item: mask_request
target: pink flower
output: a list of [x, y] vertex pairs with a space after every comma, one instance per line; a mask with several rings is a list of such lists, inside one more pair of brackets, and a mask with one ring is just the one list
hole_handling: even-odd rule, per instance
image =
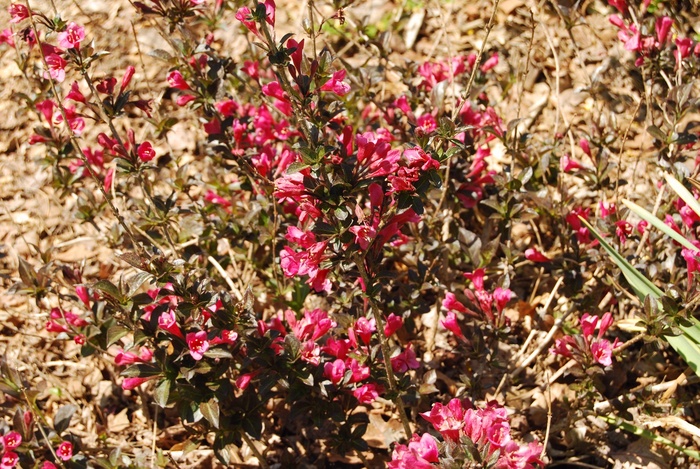
[[326, 91], [333, 92], [339, 96], [343, 96], [350, 91], [350, 86], [342, 81], [345, 77], [347, 72], [343, 69], [333, 73], [332, 77], [321, 87], [321, 91]]
[[386, 318], [386, 321], [384, 329], [384, 333], [387, 338], [394, 334], [397, 330], [401, 328], [403, 324], [403, 320], [401, 316], [397, 316], [392, 313]]
[[525, 254], [526, 259], [532, 262], [539, 263], [548, 262], [552, 260], [546, 256], [535, 247], [526, 249]]
[[498, 52], [496, 52], [482, 65], [480, 69], [482, 73], [485, 73], [490, 70], [494, 68], [499, 62], [499, 57]]
[[628, 222], [624, 220], [619, 221], [615, 222], [616, 230], [616, 234], [620, 240], [620, 242], [624, 244], [626, 242], [627, 236], [631, 235], [633, 231], [632, 225]]
[[70, 332], [69, 328], [56, 322], [52, 320], [48, 320], [45, 326], [45, 327], [48, 332], [53, 332], [57, 333], [66, 332]]
[[22, 437], [17, 431], [11, 431], [4, 435], [2, 439], [5, 451], [16, 449], [20, 445], [22, 441]]
[[64, 82], [66, 74], [65, 71], [65, 67], [67, 63], [60, 55], [53, 53], [45, 57], [47, 65], [49, 69], [47, 73], [45, 74], [45, 78], [51, 77], [53, 79], [58, 83]]
[[507, 304], [514, 296], [513, 292], [509, 289], [505, 289], [501, 287], [497, 287], [494, 291], [492, 296], [496, 304], [496, 308], [499, 313], [501, 313]]
[[204, 354], [209, 348], [209, 342], [207, 339], [207, 333], [204, 331], [200, 331], [195, 333], [188, 333], [186, 337], [186, 341], [189, 348], [190, 354], [194, 359], [198, 361], [202, 359]]
[[67, 441], [63, 441], [56, 450], [56, 454], [62, 461], [66, 461], [70, 460], [73, 456], [73, 446], [71, 442]]
[[21, 4], [13, 3], [8, 7], [8, 11], [11, 17], [10, 23], [18, 23], [25, 19], [29, 18], [30, 14], [29, 10], [25, 5]]
[[284, 102], [288, 102], [288, 97], [286, 93], [282, 88], [278, 81], [273, 81], [262, 86], [262, 91], [264, 95], [275, 98]]
[[0, 469], [12, 469], [18, 464], [19, 460], [18, 456], [15, 452], [9, 451], [5, 451], [2, 456], [0, 460]]
[[80, 90], [77, 81], [72, 83], [70, 91], [66, 94], [65, 98], [73, 100], [73, 101], [85, 103], [86, 101], [85, 97]]
[[148, 140], [138, 145], [137, 152], [138, 156], [141, 161], [146, 162], [151, 161], [157, 155], [152, 145]]
[[123, 379], [121, 387], [125, 390], [131, 390], [152, 379], [156, 376], [150, 376], [148, 377], [130, 377]]
[[446, 314], [445, 319], [441, 320], [440, 323], [442, 326], [454, 333], [457, 337], [461, 339], [466, 340], [466, 338], [463, 333], [459, 325], [458, 326], [457, 318], [454, 312], [451, 311]]
[[445, 297], [442, 303], [443, 308], [447, 309], [449, 311], [457, 311], [463, 313], [468, 313], [469, 311], [463, 304], [456, 299], [456, 295], [450, 292], [446, 292]]
[[591, 157], [591, 151], [589, 141], [585, 138], [581, 138], [579, 141], [579, 145], [583, 152], [590, 157]]
[[465, 415], [460, 399], [454, 398], [445, 406], [439, 403], [434, 404], [430, 412], [426, 412], [419, 414], [425, 419], [432, 424], [435, 429], [445, 438], [455, 442], [459, 440], [460, 432], [464, 425], [464, 419]]
[[238, 338], [238, 333], [234, 331], [228, 330], [222, 330], [220, 337], [216, 337], [210, 341], [211, 346], [212, 345], [224, 344], [231, 345], [235, 344], [235, 343]]
[[426, 433], [420, 437], [416, 434], [413, 435], [407, 446], [399, 444], [396, 445], [392, 454], [392, 459], [388, 464], [388, 469], [432, 469], [437, 467], [430, 463], [439, 463], [439, 454], [436, 440], [430, 434]]
[[76, 294], [86, 307], [90, 308], [90, 299], [88, 290], [86, 286], [82, 285], [77, 285], [75, 289]]
[[353, 226], [349, 228], [349, 231], [355, 235], [355, 242], [359, 245], [362, 250], [367, 250], [371, 242], [377, 235], [377, 231], [373, 227], [366, 225], [361, 225], [357, 226]]
[[324, 365], [324, 376], [330, 379], [333, 384], [338, 384], [342, 379], [344, 375], [346, 368], [344, 360], [339, 358], [331, 362], [326, 362]]
[[57, 37], [58, 42], [59, 46], [65, 49], [79, 48], [80, 42], [84, 40], [85, 36], [85, 31], [83, 27], [79, 25], [74, 22], [70, 22], [64, 31], [59, 33]]
[[672, 19], [667, 16], [661, 16], [656, 19], [655, 26], [655, 30], [657, 37], [657, 41], [660, 46], [664, 44], [668, 36], [668, 34], [673, 23], [673, 19]]
[[591, 344], [591, 352], [595, 361], [604, 366], [610, 366], [612, 363], [612, 347], [609, 341], [604, 339], [601, 339]]
[[560, 162], [560, 170], [566, 173], [570, 172], [574, 170], [583, 169], [583, 165], [574, 160], [567, 154], [566, 154], [561, 157]]
[[7, 28], [1, 31], [0, 32], [0, 44], [6, 43], [7, 44], [11, 47], [15, 47], [15, 43], [13, 37], [14, 35], [11, 29], [12, 28]]
[[376, 384], [372, 383], [367, 384], [363, 385], [353, 391], [353, 394], [358, 401], [363, 404], [368, 404], [372, 402], [378, 398], [380, 389]]
[[174, 70], [169, 72], [166, 79], [170, 87], [180, 90], [189, 90], [190, 88], [189, 84], [185, 80], [183, 76], [179, 70]]
[[483, 268], [479, 268], [470, 273], [468, 272], [463, 274], [465, 278], [466, 278], [472, 282], [476, 290], [484, 290], [484, 281], [485, 271]]
[[183, 339], [185, 339], [177, 323], [175, 312], [173, 310], [169, 310], [169, 311], [162, 313], [158, 320], [158, 324], [161, 329], [165, 330], [171, 334]]
[[674, 52], [674, 56], [677, 62], [677, 66], [680, 66], [681, 61], [686, 58], [690, 55], [690, 51], [693, 44], [692, 39], [685, 37], [683, 38], [677, 38], [675, 41], [677, 48]]
[[266, 0], [264, 3], [266, 11], [266, 17], [265, 19], [268, 24], [273, 27], [275, 26], [276, 9], [276, 5], [274, 0]]
[[395, 372], [400, 373], [404, 373], [410, 369], [416, 369], [420, 367], [420, 363], [417, 361], [415, 353], [412, 348], [412, 344], [409, 343], [406, 349], [402, 352], [395, 356], [391, 358], [391, 362], [392, 368]]
[[258, 32], [256, 23], [251, 16], [251, 10], [247, 7], [240, 7], [235, 14], [235, 18], [242, 23], [248, 30], [252, 32], [257, 36], [259, 36], [259, 32]]
[[374, 319], [375, 318], [369, 319], [365, 317], [360, 317], [357, 321], [353, 329], [354, 333], [357, 334], [364, 344], [370, 344], [372, 334], [376, 331], [376, 323]]
[[235, 384], [239, 389], [244, 390], [248, 387], [251, 381], [255, 374], [256, 373], [246, 373], [248, 374], [243, 374], [238, 377], [235, 381]]
[[193, 95], [185, 94], [178, 96], [176, 100], [176, 104], [181, 107], [184, 106], [190, 102], [195, 100], [197, 98]]
[[628, 8], [626, 2], [626, 0], [608, 0], [608, 4], [614, 7], [619, 11], [622, 13], [626, 13]]
[[606, 218], [616, 212], [616, 206], [614, 202], [600, 201], [598, 205], [600, 211], [600, 215], [602, 218]]
[[123, 93], [129, 85], [132, 78], [135, 72], [135, 67], [134, 67], [130, 65], [126, 68], [120, 87], [120, 93]]

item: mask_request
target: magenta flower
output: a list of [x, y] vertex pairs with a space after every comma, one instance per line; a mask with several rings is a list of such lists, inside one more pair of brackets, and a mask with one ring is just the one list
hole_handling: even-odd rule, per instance
[[15, 44], [13, 37], [14, 35], [11, 29], [12, 28], [7, 28], [1, 31], [0, 32], [0, 44], [6, 43], [9, 46], [14, 48]]
[[122, 389], [127, 390], [131, 390], [152, 379], [156, 376], [150, 376], [148, 377], [128, 377], [123, 380], [121, 385]]
[[21, 444], [22, 440], [22, 436], [18, 432], [14, 431], [11, 431], [2, 437], [2, 440], [5, 451], [13, 450], [17, 448]]
[[499, 56], [497, 52], [496, 52], [482, 65], [480, 69], [482, 73], [485, 73], [490, 70], [494, 68], [499, 62]]
[[183, 339], [185, 339], [177, 323], [175, 312], [173, 310], [169, 310], [169, 311], [162, 313], [158, 320], [158, 324], [161, 329], [165, 330], [171, 334]]
[[590, 157], [591, 157], [591, 151], [589, 141], [585, 138], [581, 138], [579, 141], [579, 145], [583, 152]]
[[333, 384], [338, 384], [342, 379], [344, 375], [346, 368], [344, 360], [338, 358], [332, 362], [326, 362], [324, 365], [324, 376], [329, 379], [330, 379]]
[[49, 69], [45, 74], [45, 78], [50, 77], [58, 83], [64, 82], [66, 74], [65, 71], [65, 67], [67, 63], [60, 55], [53, 53], [45, 57], [47, 65]]
[[668, 34], [673, 23], [673, 19], [672, 19], [667, 16], [661, 16], [656, 19], [655, 26], [655, 30], [657, 38], [657, 41], [660, 46], [664, 44], [667, 40]]
[[365, 317], [360, 317], [357, 321], [352, 331], [361, 339], [364, 344], [370, 344], [372, 334], [376, 331], [376, 323], [374, 318], [368, 319]]
[[376, 400], [379, 396], [380, 388], [376, 384], [372, 383], [367, 384], [363, 385], [353, 391], [353, 395], [360, 403], [364, 404], [368, 404]]
[[548, 262], [552, 260], [546, 256], [535, 247], [526, 249], [525, 254], [526, 259], [532, 262], [539, 263]]
[[344, 96], [346, 94], [350, 91], [350, 86], [342, 81], [345, 77], [347, 72], [343, 69], [333, 73], [332, 77], [320, 88], [323, 91], [327, 91], [332, 92], [340, 96]]
[[85, 36], [85, 31], [83, 27], [79, 25], [74, 22], [70, 22], [64, 31], [59, 33], [57, 37], [58, 42], [59, 46], [65, 49], [79, 48], [80, 42], [84, 40]]
[[402, 352], [395, 356], [391, 358], [391, 362], [392, 368], [395, 372], [400, 373], [404, 373], [410, 369], [416, 369], [420, 367], [420, 363], [416, 360], [416, 355], [412, 348], [412, 344], [409, 343], [406, 349]]
[[29, 10], [26, 6], [22, 4], [13, 3], [8, 7], [8, 11], [11, 17], [10, 22], [13, 23], [18, 23], [25, 19], [29, 18], [30, 14]]
[[567, 154], [566, 154], [561, 157], [560, 162], [560, 171], [567, 173], [575, 170], [584, 169], [583, 165], [578, 162], [574, 160]]
[[604, 366], [610, 366], [612, 363], [612, 346], [608, 340], [603, 339], [595, 342], [591, 344], [591, 352], [595, 361]]
[[435, 429], [445, 438], [455, 442], [459, 440], [460, 432], [464, 426], [464, 419], [465, 415], [460, 399], [454, 398], [446, 406], [439, 403], [434, 404], [430, 412], [426, 412], [419, 414], [425, 419], [432, 424]]
[[457, 321], [457, 318], [454, 312], [450, 311], [446, 314], [445, 319], [439, 321], [441, 325], [452, 332], [460, 339], [467, 340], [459, 325]]
[[240, 7], [235, 14], [235, 18], [243, 24], [246, 28], [257, 36], [259, 36], [259, 32], [258, 32], [256, 23], [251, 16], [251, 10], [247, 7]]
[[137, 152], [138, 156], [143, 162], [147, 162], [152, 160], [157, 155], [152, 145], [148, 140], [138, 145]]
[[386, 319], [384, 330], [384, 334], [387, 338], [392, 335], [399, 329], [403, 326], [403, 321], [402, 317], [394, 315], [396, 314], [391, 313]]
[[189, 348], [190, 355], [196, 360], [198, 361], [202, 359], [204, 354], [209, 348], [209, 342], [207, 339], [207, 333], [204, 331], [200, 331], [195, 333], [188, 333], [186, 337], [186, 341]]
[[11, 451], [5, 451], [2, 456], [0, 460], [0, 469], [11, 469], [17, 466], [19, 460], [18, 456], [15, 452]]
[[166, 79], [169, 86], [176, 89], [181, 90], [189, 90], [190, 88], [189, 84], [185, 80], [183, 76], [179, 70], [174, 70], [169, 72]]
[[63, 441], [56, 450], [56, 454], [62, 461], [66, 461], [70, 460], [73, 456], [73, 444], [68, 441]]
[[126, 68], [120, 87], [120, 93], [123, 93], [129, 85], [133, 76], [135, 72], [135, 67], [134, 67], [130, 65]]

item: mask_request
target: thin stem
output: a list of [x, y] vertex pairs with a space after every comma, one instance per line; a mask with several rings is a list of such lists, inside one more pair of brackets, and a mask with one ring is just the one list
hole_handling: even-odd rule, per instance
[[[394, 402], [397, 408], [407, 438], [411, 438], [412, 432], [409, 420], [405, 411], [403, 400], [397, 388], [396, 381], [391, 364], [389, 346], [387, 339], [384, 335], [384, 321], [380, 309], [378, 305], [371, 296], [367, 295], [365, 290], [364, 295], [370, 305], [375, 319], [379, 338], [389, 386], [391, 392], [396, 394]], [[364, 258], [358, 255], [355, 259], [360, 275], [365, 285], [365, 289], [370, 287], [370, 279], [364, 264]]]

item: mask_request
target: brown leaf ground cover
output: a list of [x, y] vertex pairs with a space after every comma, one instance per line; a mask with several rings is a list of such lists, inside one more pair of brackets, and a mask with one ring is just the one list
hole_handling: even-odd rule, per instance
[[[8, 291], [19, 278], [19, 257], [39, 267], [42, 255], [53, 260], [52, 269], [78, 265], [87, 279], [112, 279], [126, 267], [104, 238], [114, 220], [102, 218], [83, 224], [74, 215], [86, 196], [80, 192], [60, 198], [40, 147], [27, 144], [38, 118], [22, 101], [36, 91], [17, 68], [15, 49], [0, 47], [0, 232], [0, 349], [3, 361], [19, 371], [37, 393], [36, 400], [49, 421], [61, 406], [72, 403], [79, 409], [70, 425], [88, 453], [117, 447], [147, 468], [152, 464], [184, 468], [222, 467], [208, 446], [194, 444], [190, 434], [170, 410], [157, 410], [147, 392], [121, 389], [119, 371], [107, 356], [80, 357], [80, 346], [45, 330], [50, 299], [44, 304]], [[485, 51], [501, 56], [495, 72], [500, 84], [485, 90], [505, 122], [513, 122], [530, 140], [529, 148], [546, 148], [562, 135], [572, 154], [580, 155], [574, 136], [605, 128], [616, 141], [608, 157], [617, 163], [618, 177], [628, 184], [595, 192], [577, 178], [563, 175], [558, 192], [536, 194], [545, 208], [561, 196], [594, 207], [599, 199], [613, 200], [630, 195], [652, 207], [658, 191], [650, 176], [655, 150], [640, 109], [647, 99], [629, 67], [630, 54], [617, 39], [617, 30], [608, 20], [610, 7], [603, 2], [565, 2], [504, 0], [499, 3]], [[694, 467], [694, 461], [675, 450], [608, 425], [590, 413], [577, 412], [576, 401], [594, 398], [576, 387], [579, 369], [540, 348], [555, 319], [580, 301], [567, 298], [567, 282], [595, 282], [596, 272], [580, 272], [560, 283], [549, 267], [531, 266], [528, 277], [521, 275], [512, 287], [520, 299], [506, 310], [516, 324], [501, 353], [514, 358], [497, 371], [491, 365], [456, 352], [448, 332], [437, 326], [437, 310], [422, 316], [426, 363], [441, 364], [431, 384], [444, 396], [455, 395], [472, 376], [478, 376], [486, 398], [498, 400], [512, 411], [512, 426], [521, 436], [532, 432], [541, 440], [548, 438], [546, 461], [553, 467], [590, 468]], [[396, 74], [429, 60], [481, 49], [494, 3], [470, 0], [409, 2], [375, 0], [353, 3], [343, 10], [346, 24], [333, 23], [317, 41], [325, 45], [348, 67], [358, 71], [350, 81], [376, 80], [381, 93], [396, 94], [404, 91]], [[206, 175], [208, 169], [202, 161], [202, 130], [185, 108], [178, 110], [162, 86], [168, 67], [148, 54], [169, 46], [152, 20], [140, 16], [127, 1], [55, 1], [58, 12], [84, 25], [99, 47], [112, 52], [99, 64], [98, 75], [119, 75], [128, 63], [137, 66], [135, 82], [139, 94], [153, 100], [155, 109], [176, 113], [180, 121], [158, 150]], [[623, 408], [638, 426], [666, 436], [678, 446], [698, 449], [700, 438], [680, 422], [695, 424], [700, 416], [697, 379], [673, 351], [638, 342], [630, 344], [624, 359], [596, 378], [606, 400], [595, 400], [595, 406]], [[370, 451], [353, 459], [327, 455], [320, 460], [304, 460], [304, 447], [289, 448], [291, 439], [256, 442], [279, 467], [342, 467], [383, 466], [391, 444], [401, 436], [401, 428], [387, 407], [379, 403], [370, 406], [367, 439], [371, 448], [385, 451], [381, 457]], [[561, 253], [551, 226], [524, 221], [513, 227], [512, 248], [522, 250], [537, 243], [551, 259]], [[278, 2], [278, 34], [299, 30], [309, 6], [304, 2]], [[640, 306], [612, 287], [607, 295], [588, 299], [602, 310], [614, 304], [620, 319], [632, 317]], [[216, 40], [234, 50], [248, 46], [233, 19]], [[255, 456], [245, 444], [232, 451], [232, 465], [243, 468], [257, 465]], [[510, 158], [504, 147], [495, 149], [489, 166], [500, 173]], [[339, 13], [330, 2], [314, 2], [317, 17], [329, 18]], [[697, 24], [697, 6], [677, 9], [690, 25]], [[382, 57], [373, 41], [386, 43], [392, 54]], [[52, 3], [34, 0], [32, 7], [52, 12]], [[534, 356], [516, 377], [512, 369], [530, 355]], [[230, 273], [236, 282], [247, 283], [244, 271]], [[635, 333], [617, 328], [621, 340], [631, 340]], [[320, 438], [317, 451], [323, 455], [326, 443]], [[2, 10], [0, 22], [5, 25], [10, 17]], [[150, 129], [135, 129], [144, 136]]]

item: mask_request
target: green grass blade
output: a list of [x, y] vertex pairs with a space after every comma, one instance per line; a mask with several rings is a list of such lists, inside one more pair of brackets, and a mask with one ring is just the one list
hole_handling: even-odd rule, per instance
[[581, 221], [589, 230], [618, 266], [638, 297], [642, 301], [649, 295], [655, 298], [659, 298], [663, 295], [662, 291], [657, 287], [633, 266], [614, 248], [613, 248], [591, 224], [583, 218], [579, 217]]
[[664, 174], [665, 179], [668, 184], [674, 191], [693, 211], [700, 216], [700, 204], [694, 197], [691, 192], [686, 189], [681, 182], [677, 180], [672, 176], [668, 174]]
[[664, 339], [668, 341], [669, 345], [679, 354], [693, 371], [697, 374], [699, 374], [700, 364], [700, 344], [695, 342], [685, 334], [677, 336], [664, 335]]
[[690, 241], [667, 225], [661, 220], [640, 206], [628, 200], [624, 199], [621, 201], [633, 212], [638, 215], [638, 216], [666, 234], [687, 248], [693, 251], [698, 251], [697, 247], [693, 245]]
[[682, 452], [690, 457], [700, 460], [700, 451], [693, 450], [679, 446], [671, 441], [652, 432], [625, 421], [615, 416], [608, 415], [606, 416], [598, 416], [607, 423], [633, 434], [670, 447]]

